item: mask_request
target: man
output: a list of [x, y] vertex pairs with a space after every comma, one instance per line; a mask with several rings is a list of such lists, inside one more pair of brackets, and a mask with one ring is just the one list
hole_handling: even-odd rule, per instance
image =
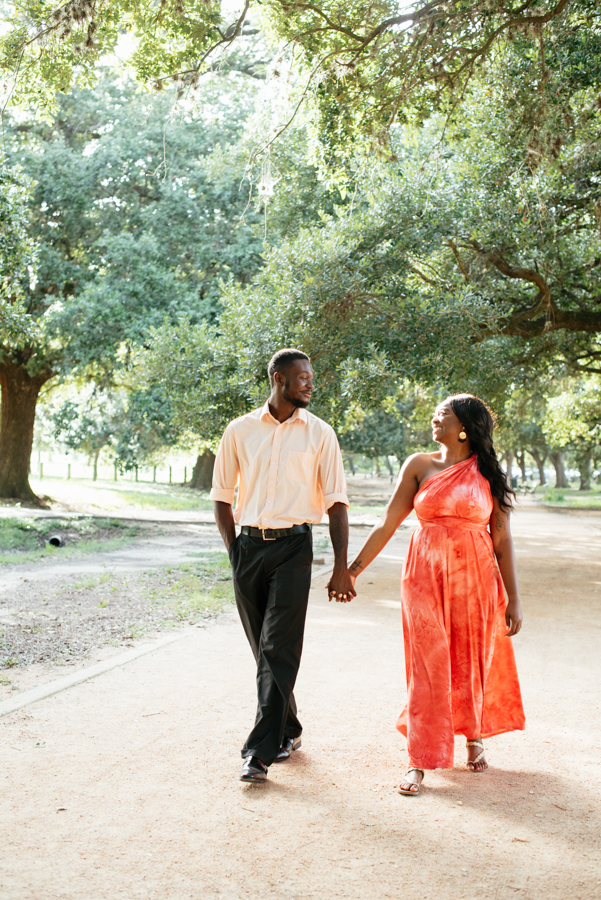
[[[232, 563], [235, 596], [240, 618], [257, 663], [258, 706], [255, 724], [242, 750], [241, 781], [265, 782], [270, 764], [288, 759], [301, 745], [302, 727], [298, 719], [293, 690], [300, 663], [312, 565], [312, 525], [320, 522], [326, 509], [335, 559], [334, 572], [341, 598], [356, 596], [347, 570], [348, 504], [342, 458], [335, 433], [329, 425], [307, 411], [313, 390], [313, 371], [307, 354], [295, 349], [281, 349], [272, 358], [267, 368], [272, 392], [264, 406], [231, 422], [225, 430], [216, 458], [211, 495], [216, 521]], [[239, 483], [235, 514], [232, 509], [235, 486]], [[242, 527], [236, 538], [235, 522]]]

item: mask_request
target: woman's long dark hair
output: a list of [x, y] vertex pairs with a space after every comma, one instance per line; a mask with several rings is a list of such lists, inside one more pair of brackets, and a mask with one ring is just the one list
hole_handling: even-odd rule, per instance
[[469, 440], [472, 451], [477, 455], [478, 466], [481, 473], [489, 482], [491, 489], [492, 496], [498, 499], [500, 507], [503, 511], [510, 511], [513, 507], [511, 497], [515, 495], [505, 473], [500, 466], [493, 444], [494, 419], [490, 409], [482, 400], [470, 394], [457, 394], [447, 398], [455, 414], [462, 424]]

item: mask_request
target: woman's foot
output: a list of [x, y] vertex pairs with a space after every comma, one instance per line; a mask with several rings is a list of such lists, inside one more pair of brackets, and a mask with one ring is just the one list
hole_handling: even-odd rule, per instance
[[483, 745], [481, 736], [473, 740], [467, 740], [466, 743], [468, 753], [467, 764], [467, 768], [475, 772], [485, 771], [488, 767], [488, 764], [485, 755], [484, 745]]
[[402, 794], [411, 795], [418, 794], [425, 774], [423, 769], [412, 767], [408, 771], [400, 785], [399, 790]]

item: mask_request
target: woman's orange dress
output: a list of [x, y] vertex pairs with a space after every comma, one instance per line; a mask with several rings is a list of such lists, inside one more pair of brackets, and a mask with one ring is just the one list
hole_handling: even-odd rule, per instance
[[505, 637], [505, 595], [488, 527], [493, 505], [489, 482], [479, 472], [476, 455], [425, 480], [413, 500], [419, 526], [412, 535], [402, 577], [402, 602], [408, 700], [396, 726], [406, 737], [411, 765], [424, 769], [449, 768], [454, 764], [454, 734], [462, 734], [472, 739], [525, 728], [525, 720], [511, 639]]

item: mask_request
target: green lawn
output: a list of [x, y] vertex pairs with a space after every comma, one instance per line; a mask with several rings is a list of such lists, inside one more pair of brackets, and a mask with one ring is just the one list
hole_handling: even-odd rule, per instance
[[356, 515], [366, 515], [373, 516], [377, 518], [384, 514], [386, 507], [384, 504], [378, 505], [374, 505], [364, 506], [351, 503], [349, 513], [351, 516]]
[[141, 509], [146, 510], [203, 511], [212, 509], [212, 504], [208, 497], [208, 491], [201, 491], [177, 485], [160, 484], [149, 482], [136, 482], [124, 477], [117, 481], [107, 480], [75, 479], [68, 480], [60, 478], [48, 477], [41, 481], [32, 479], [32, 487], [36, 494], [49, 496], [52, 500], [66, 505], [70, 508], [87, 512], [91, 509], [111, 511], [126, 508], [130, 510]]
[[166, 488], [166, 489], [150, 492], [135, 491], [119, 491], [119, 498], [123, 500], [126, 505], [148, 509], [173, 510], [183, 511], [192, 510], [212, 510], [213, 504], [208, 498], [208, 494], [188, 489]]
[[[31, 518], [24, 519], [0, 518], [0, 565], [18, 564], [51, 557], [58, 553], [63, 557], [119, 549], [130, 543], [139, 533], [140, 527], [136, 525], [132, 526], [117, 519], [100, 518], [66, 519]], [[59, 549], [48, 544], [48, 538], [54, 534], [60, 535], [65, 545]]]
[[166, 601], [169, 610], [176, 615], [179, 620], [193, 620], [208, 614], [213, 615], [222, 611], [234, 602], [231, 567], [226, 553], [215, 553], [214, 558], [197, 563], [179, 564], [177, 569], [167, 570], [167, 574], [175, 576], [158, 597], [151, 595], [151, 599]]
[[567, 508], [601, 509], [601, 488], [595, 488], [590, 491], [582, 491], [572, 488], [561, 489], [549, 488], [539, 488], [535, 493], [536, 498], [541, 500], [545, 505]]

